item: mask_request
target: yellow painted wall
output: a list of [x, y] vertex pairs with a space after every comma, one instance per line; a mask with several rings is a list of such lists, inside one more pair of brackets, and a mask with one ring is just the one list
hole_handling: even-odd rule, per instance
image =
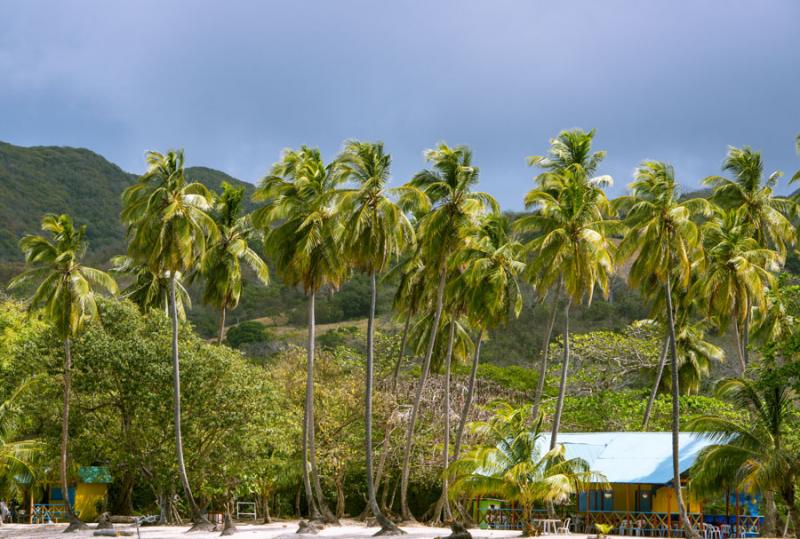
[[[658, 512], [665, 513], [669, 512], [678, 513], [677, 502], [675, 498], [675, 493], [672, 487], [661, 487], [656, 492], [653, 502], [653, 512]], [[702, 512], [702, 502], [688, 492], [685, 486], [682, 490], [684, 500], [687, 505], [687, 511], [691, 513], [697, 513]]]
[[75, 496], [75, 508], [79, 513], [81, 519], [85, 521], [93, 521], [98, 517], [97, 506], [102, 503], [106, 496], [107, 490], [107, 485], [95, 483], [93, 484], [79, 483], [76, 489]]

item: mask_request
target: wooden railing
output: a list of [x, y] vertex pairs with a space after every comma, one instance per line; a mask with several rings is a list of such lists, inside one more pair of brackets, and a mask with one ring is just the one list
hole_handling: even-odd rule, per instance
[[[621, 535], [645, 537], [675, 537], [682, 538], [685, 534], [678, 514], [631, 511], [593, 511], [578, 513], [572, 516], [570, 526], [572, 531], [580, 533], [596, 533], [595, 524], [605, 524], [613, 526], [613, 535]], [[703, 536], [708, 535], [705, 531], [709, 522], [721, 530], [721, 534], [706, 539], [734, 539], [760, 536], [761, 516], [727, 516], [705, 515], [701, 513], [690, 513], [688, 517], [693, 527]], [[494, 529], [523, 529], [520, 508], [498, 507], [493, 509], [473, 507], [473, 517], [479, 527]], [[546, 510], [540, 509], [534, 512], [532, 518], [546, 516]]]

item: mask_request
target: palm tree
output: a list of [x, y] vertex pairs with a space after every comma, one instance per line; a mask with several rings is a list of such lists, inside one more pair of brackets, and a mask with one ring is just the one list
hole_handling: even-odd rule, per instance
[[217, 227], [210, 215], [212, 195], [201, 183], [187, 181], [184, 171], [184, 155], [182, 150], [170, 150], [166, 154], [150, 151], [146, 158], [148, 168], [138, 181], [123, 192], [122, 222], [128, 227], [128, 256], [138, 265], [146, 266], [152, 276], [168, 279], [169, 285], [169, 310], [172, 326], [173, 411], [178, 471], [190, 511], [193, 524], [192, 530], [207, 530], [214, 527], [203, 515], [192, 494], [185, 467], [181, 426], [181, 400], [178, 332], [179, 326], [177, 291], [180, 277], [193, 271], [201, 261], [206, 249], [207, 240], [215, 241], [218, 235]]
[[465, 146], [450, 147], [442, 143], [435, 148], [425, 152], [425, 157], [433, 166], [416, 174], [408, 187], [409, 192], [419, 191], [429, 199], [431, 209], [419, 221], [417, 235], [420, 251], [428, 277], [434, 282], [438, 282], [435, 297], [434, 315], [427, 347], [406, 433], [401, 480], [401, 515], [406, 521], [415, 519], [408, 508], [408, 489], [410, 470], [410, 459], [417, 416], [422, 394], [427, 378], [442, 314], [450, 258], [463, 244], [466, 229], [473, 224], [475, 219], [489, 210], [497, 211], [498, 207], [496, 201], [486, 193], [470, 191], [472, 187], [477, 184], [479, 171], [472, 163], [472, 152]]
[[702, 494], [716, 493], [728, 486], [747, 492], [777, 493], [788, 507], [789, 517], [794, 524], [796, 535], [800, 537], [800, 510], [796, 498], [796, 486], [799, 480], [800, 458], [795, 446], [789, 440], [794, 431], [795, 407], [793, 403], [796, 397], [785, 376], [776, 376], [767, 369], [757, 381], [736, 378], [719, 381], [716, 391], [717, 396], [733, 405], [735, 409], [746, 413], [736, 420], [713, 416], [703, 416], [692, 419], [689, 429], [705, 432], [704, 436], [716, 442], [701, 452], [691, 470], [690, 488]]
[[514, 408], [505, 402], [495, 403], [493, 416], [489, 421], [473, 423], [473, 427], [477, 434], [485, 438], [484, 445], [477, 446], [452, 464], [449, 471], [453, 477], [452, 496], [463, 495], [474, 496], [495, 495], [520, 505], [524, 524], [523, 535], [528, 535], [532, 530], [531, 513], [535, 503], [560, 503], [566, 501], [571, 495], [584, 489], [591, 483], [605, 483], [605, 477], [592, 471], [587, 462], [580, 458], [566, 459], [564, 446], [560, 444], [546, 451], [541, 429], [541, 417], [532, 432], [530, 426], [529, 407]]
[[760, 246], [767, 248], [773, 248], [779, 252], [782, 259], [786, 254], [787, 248], [796, 242], [796, 230], [790, 219], [797, 215], [797, 203], [787, 198], [774, 196], [773, 188], [782, 174], [778, 171], [771, 173], [767, 179], [763, 179], [764, 168], [760, 152], [754, 151], [747, 146], [742, 148], [730, 147], [722, 168], [733, 175], [733, 179], [716, 176], [707, 177], [703, 182], [714, 187], [713, 199], [721, 208], [733, 210], [738, 214], [739, 219]]
[[86, 225], [75, 228], [71, 216], [48, 214], [42, 218], [42, 230], [50, 234], [51, 239], [38, 235], [26, 235], [20, 241], [20, 249], [24, 252], [27, 269], [11, 281], [10, 287], [16, 287], [29, 282], [39, 283], [29, 302], [32, 311], [41, 309], [58, 336], [63, 341], [64, 353], [63, 380], [63, 398], [60, 461], [60, 477], [69, 523], [67, 533], [87, 528], [76, 515], [68, 499], [68, 454], [72, 356], [70, 342], [80, 334], [86, 324], [98, 316], [94, 287], [99, 287], [111, 293], [117, 293], [117, 284], [107, 273], [81, 264], [88, 244], [85, 240]]
[[608, 235], [620, 229], [618, 221], [609, 218], [612, 208], [602, 189], [612, 182], [609, 176], [592, 177], [606, 152], [592, 152], [593, 131], [572, 130], [562, 132], [552, 141], [548, 157], [533, 157], [529, 161], [546, 169], [536, 179], [538, 186], [525, 196], [526, 207], [537, 211], [517, 221], [518, 228], [538, 235], [525, 246], [534, 257], [529, 263], [529, 274], [542, 295], [559, 281], [568, 299], [564, 305], [563, 356], [560, 383], [551, 439], [551, 448], [555, 448], [563, 408], [570, 357], [569, 336], [569, 310], [573, 301], [580, 302], [585, 299], [590, 305], [596, 286], [607, 296], [610, 276], [613, 272], [613, 256], [615, 248]]
[[736, 337], [737, 350], [740, 366], [740, 373], [744, 372], [749, 362], [749, 341], [751, 314], [754, 306], [766, 305], [766, 290], [775, 284], [773, 273], [779, 270], [780, 257], [778, 253], [768, 248], [750, 233], [751, 227], [743, 220], [741, 212], [717, 210], [715, 217], [703, 225], [703, 231], [708, 268], [704, 278], [696, 283], [703, 297], [707, 298], [710, 311], [717, 315], [720, 327], [725, 328], [732, 319]]
[[[122, 297], [129, 299], [138, 306], [144, 312], [153, 309], [163, 310], [166, 316], [169, 316], [170, 280], [164, 275], [153, 272], [148, 265], [136, 262], [132, 257], [125, 255], [119, 255], [111, 259], [111, 272], [127, 277], [132, 281], [122, 292]], [[192, 307], [190, 294], [179, 280], [176, 284], [176, 306], [180, 320], [186, 320], [186, 310]]]
[[308, 329], [306, 391], [304, 411], [303, 458], [303, 478], [310, 516], [314, 521], [323, 517], [329, 523], [339, 522], [326, 504], [317, 469], [314, 418], [315, 298], [322, 286], [338, 287], [346, 277], [347, 269], [341, 260], [340, 222], [337, 216], [336, 203], [340, 193], [337, 187], [343, 178], [325, 165], [318, 149], [303, 146], [298, 150], [285, 150], [280, 161], [273, 165], [269, 175], [264, 178], [254, 195], [254, 200], [266, 202], [263, 206], [253, 212], [252, 217], [255, 226], [265, 231], [265, 246], [285, 284], [292, 286], [302, 286], [308, 297]]
[[241, 216], [242, 204], [245, 192], [244, 187], [237, 188], [223, 181], [222, 192], [218, 198], [213, 216], [220, 234], [219, 239], [208, 247], [201, 265], [201, 273], [205, 280], [203, 301], [220, 309], [220, 318], [218, 344], [221, 344], [224, 338], [226, 311], [237, 308], [240, 298], [243, 281], [241, 265], [242, 260], [254, 271], [258, 279], [265, 285], [269, 283], [269, 272], [266, 262], [249, 246], [255, 233], [248, 216]]
[[673, 480], [681, 520], [688, 537], [698, 538], [688, 519], [682, 493], [680, 476], [678, 439], [680, 428], [680, 386], [675, 317], [675, 310], [672, 299], [673, 286], [683, 291], [689, 289], [697, 249], [701, 248], [700, 229], [692, 219], [699, 215], [711, 215], [711, 204], [703, 199], [680, 200], [673, 168], [664, 162], [650, 161], [644, 163], [636, 170], [634, 182], [630, 186], [631, 194], [616, 201], [617, 205], [627, 211], [625, 221], [629, 230], [618, 246], [617, 256], [620, 263], [634, 256], [629, 275], [629, 285], [643, 289], [645, 295], [653, 295], [655, 287], [663, 287], [664, 306], [671, 359]]
[[343, 193], [340, 200], [341, 215], [348, 225], [342, 228], [342, 243], [346, 258], [353, 266], [369, 275], [371, 292], [370, 310], [368, 318], [365, 393], [365, 454], [368, 500], [371, 511], [381, 526], [377, 535], [396, 535], [405, 533], [381, 513], [377, 502], [373, 480], [372, 405], [374, 359], [374, 331], [377, 290], [376, 275], [386, 270], [391, 260], [414, 243], [414, 230], [402, 209], [389, 198], [386, 187], [390, 174], [391, 156], [384, 152], [383, 144], [354, 141], [346, 142], [345, 148], [337, 161], [337, 172], [344, 180], [354, 183], [356, 187]]
[[[570, 168], [583, 170], [590, 175], [595, 173], [606, 152], [602, 151], [592, 152], [591, 145], [594, 129], [587, 136], [579, 130], [561, 132], [558, 137], [551, 140], [547, 155], [528, 156], [528, 166], [538, 166], [544, 170], [534, 180], [540, 186], [546, 184], [548, 177]], [[560, 298], [562, 293], [562, 279], [549, 288], [540, 286], [537, 282], [540, 276], [535, 270], [535, 266], [530, 266], [525, 278], [539, 291], [543, 303], [549, 294], [552, 299], [551, 311], [544, 335], [537, 387], [532, 408], [534, 417], [538, 415], [544, 391], [548, 364], [550, 343], [557, 316]], [[524, 217], [514, 224], [518, 230], [539, 234], [543, 233], [536, 219]]]
[[18, 398], [30, 389], [39, 377], [34, 375], [23, 380], [14, 387], [10, 394], [0, 405], [0, 495], [5, 499], [19, 497], [20, 476], [33, 477], [36, 458], [41, 456], [43, 445], [38, 439], [27, 436], [21, 436], [19, 421], [20, 414], [17, 405]]
[[455, 441], [454, 458], [459, 458], [464, 431], [472, 403], [480, 356], [481, 343], [490, 330], [508, 322], [510, 316], [518, 317], [524, 304], [517, 277], [525, 270], [525, 263], [521, 261], [522, 255], [522, 244], [511, 236], [509, 221], [504, 215], [490, 214], [483, 219], [476, 235], [469, 238], [467, 245], [458, 258], [458, 264], [464, 268], [460, 278], [463, 282], [466, 310], [478, 330], [466, 396]]

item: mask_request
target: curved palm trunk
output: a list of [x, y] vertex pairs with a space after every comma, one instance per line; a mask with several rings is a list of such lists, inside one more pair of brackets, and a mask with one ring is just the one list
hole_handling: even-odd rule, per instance
[[220, 318], [219, 329], [217, 343], [219, 346], [223, 343], [225, 331], [226, 313], [226, 308], [224, 305], [221, 309]]
[[415, 520], [408, 507], [407, 497], [409, 480], [411, 450], [413, 446], [413, 436], [422, 394], [429, 372], [431, 359], [443, 308], [443, 299], [446, 280], [446, 269], [441, 271], [437, 292], [436, 308], [431, 333], [425, 355], [423, 359], [422, 371], [417, 386], [413, 405], [407, 428], [401, 477], [401, 515], [404, 520]]
[[[675, 330], [671, 292], [671, 285], [668, 278], [665, 285], [669, 331], [669, 340], [671, 359], [672, 405], [672, 446], [673, 480], [680, 517], [686, 536], [692, 539], [699, 539], [699, 535], [692, 526], [687, 513], [683, 498], [681, 484], [679, 460], [680, 405], [679, 400], [679, 377]], [[667, 275], [671, 275], [671, 264], [668, 268]]]
[[413, 312], [409, 311], [405, 320], [399, 351], [392, 378], [392, 391], [396, 390], [402, 360], [405, 355], [406, 344], [411, 320]]
[[455, 334], [455, 323], [451, 321], [446, 355], [445, 360], [445, 382], [443, 410], [444, 410], [444, 428], [442, 492], [433, 510], [432, 523], [436, 524], [453, 519], [450, 507], [448, 494], [449, 484], [447, 469], [449, 465], [450, 427], [450, 387], [452, 354]]
[[306, 389], [304, 410], [302, 451], [303, 469], [303, 484], [307, 502], [309, 520], [322, 521], [311, 485], [309, 465], [309, 442], [313, 417], [313, 377], [315, 337], [314, 333], [315, 319], [315, 292], [313, 291], [309, 294], [308, 313], [308, 322], [309, 326], [307, 356]]
[[62, 493], [65, 502], [69, 524], [65, 532], [75, 532], [81, 530], [87, 529], [87, 527], [75, 514], [69, 499], [68, 480], [67, 476], [68, 462], [69, 421], [71, 388], [71, 370], [72, 362], [70, 337], [64, 339], [64, 352], [65, 356], [64, 361], [63, 384], [63, 401], [60, 456], [60, 478]]
[[174, 424], [176, 444], [176, 452], [179, 475], [191, 514], [193, 525], [190, 531], [207, 531], [213, 529], [213, 525], [203, 516], [193, 496], [188, 480], [184, 459], [182, 434], [181, 429], [181, 402], [180, 369], [178, 341], [178, 318], [176, 300], [176, 284], [177, 278], [174, 271], [170, 277], [170, 296], [169, 307], [172, 325], [172, 348], [173, 380]]
[[742, 331], [740, 327], [738, 301], [734, 303], [733, 315], [734, 327], [735, 334], [737, 355], [739, 360], [740, 375], [743, 375], [746, 369], [746, 362], [743, 341]]
[[367, 331], [367, 350], [365, 384], [365, 455], [368, 501], [370, 509], [382, 528], [376, 535], [399, 535], [405, 533], [381, 513], [377, 502], [373, 477], [372, 417], [372, 401], [374, 366], [374, 325], [377, 289], [375, 272], [370, 272], [371, 300]]
[[667, 335], [664, 339], [659, 359], [657, 374], [646, 406], [641, 430], [646, 431], [648, 427], [653, 407], [661, 381], [666, 362], [667, 354], [670, 341], [670, 337]]
[[538, 418], [544, 388], [548, 364], [549, 346], [556, 319], [561, 290], [560, 280], [554, 293], [553, 304], [543, 343], [543, 350], [536, 390], [532, 412], [534, 418]]
[[470, 377], [468, 384], [468, 388], [460, 419], [455, 441], [454, 448], [453, 460], [457, 460], [460, 456], [460, 452], [465, 428], [470, 411], [473, 398], [475, 385], [476, 381], [483, 335], [484, 330], [481, 328], [476, 339], [476, 343]]
[[557, 441], [566, 390], [568, 372], [570, 356], [569, 333], [569, 314], [572, 300], [568, 296], [564, 310], [564, 336], [563, 357], [557, 404], [553, 422], [550, 444], [550, 449], [555, 448]]

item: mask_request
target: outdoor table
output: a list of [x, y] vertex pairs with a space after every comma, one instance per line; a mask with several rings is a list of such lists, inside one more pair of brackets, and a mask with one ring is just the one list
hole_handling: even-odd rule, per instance
[[560, 519], [553, 519], [545, 518], [543, 519], [533, 519], [533, 522], [536, 523], [541, 524], [542, 528], [542, 532], [545, 534], [551, 533], [552, 534], [556, 534], [558, 526], [561, 522]]

